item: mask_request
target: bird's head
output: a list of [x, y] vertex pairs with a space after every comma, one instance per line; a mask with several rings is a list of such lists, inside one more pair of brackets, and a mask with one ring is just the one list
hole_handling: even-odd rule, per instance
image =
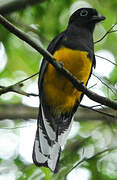
[[105, 18], [105, 17], [97, 12], [97, 10], [92, 8], [81, 8], [77, 10], [71, 15], [69, 22], [69, 24], [73, 24], [79, 27], [79, 26], [83, 26], [85, 27], [94, 29], [96, 23], [98, 23], [106, 19]]

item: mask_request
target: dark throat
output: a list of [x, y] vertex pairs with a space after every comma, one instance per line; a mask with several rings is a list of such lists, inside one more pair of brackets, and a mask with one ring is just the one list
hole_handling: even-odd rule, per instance
[[90, 49], [94, 49], [93, 36], [93, 31], [91, 32], [90, 28], [84, 27], [80, 26], [82, 27], [78, 27], [75, 25], [71, 24], [71, 25], [69, 24], [65, 32], [66, 36], [63, 41], [63, 44], [69, 47], [69, 48], [76, 49], [85, 50], [83, 51], [87, 50], [86, 51]]

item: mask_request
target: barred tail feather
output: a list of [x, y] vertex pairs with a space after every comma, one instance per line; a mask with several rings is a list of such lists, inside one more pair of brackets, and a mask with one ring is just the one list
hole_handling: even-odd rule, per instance
[[33, 160], [35, 164], [35, 165], [40, 166], [44, 166], [48, 168], [55, 173], [58, 171], [58, 163], [60, 155], [61, 149], [60, 145], [57, 143], [55, 144], [50, 148], [49, 144], [47, 148], [49, 149], [48, 154], [49, 155], [44, 154], [41, 150], [39, 145], [39, 141], [41, 141], [36, 139], [34, 144], [33, 153]]
[[60, 158], [61, 147], [57, 141], [56, 140], [56, 134], [45, 117], [44, 114], [43, 110], [44, 109], [40, 108], [39, 116], [38, 120], [37, 127], [36, 135], [33, 150], [33, 155], [32, 155], [35, 165], [40, 166], [44, 166], [50, 168], [51, 171], [56, 172], [57, 172], [58, 166], [59, 156]]
[[[70, 122], [69, 126], [65, 127], [64, 126], [64, 121], [62, 125], [61, 123], [61, 128], [56, 130], [51, 126], [50, 122], [46, 118], [44, 114], [43, 108], [41, 106], [40, 110], [39, 115], [37, 126], [37, 128], [36, 135], [33, 150], [33, 155], [32, 155], [34, 163], [38, 166], [44, 166], [48, 168], [55, 173], [56, 172], [58, 171], [58, 164], [60, 156], [61, 150], [61, 145], [62, 147], [65, 143], [65, 140], [68, 135], [68, 134], [70, 130], [71, 125], [71, 121], [68, 122]], [[66, 123], [66, 118], [65, 121]], [[55, 122], [56, 124], [56, 121]]]

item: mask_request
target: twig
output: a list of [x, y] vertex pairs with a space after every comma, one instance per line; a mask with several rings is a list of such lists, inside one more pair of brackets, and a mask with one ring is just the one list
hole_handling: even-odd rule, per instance
[[96, 53], [95, 57], [96, 56], [105, 60], [116, 66], [117, 66], [117, 64], [106, 58], [98, 55]]
[[100, 78], [99, 75], [97, 73], [93, 72], [93, 75], [105, 86], [109, 89], [110, 89], [110, 90], [113, 94], [117, 95], [117, 93], [106, 83], [108, 82], [104, 82], [104, 81], [101, 76]]
[[111, 31], [110, 32], [110, 33], [117, 32], [117, 30], [113, 30]]
[[16, 83], [16, 84], [20, 84], [26, 81], [39, 74], [39, 72], [38, 72], [34, 74]]
[[99, 104], [91, 106], [90, 105], [91, 108], [100, 107], [101, 107], [101, 104], [97, 105]]
[[38, 96], [38, 94], [31, 93], [27, 93], [22, 90], [21, 89], [22, 86], [19, 86], [22, 84], [16, 84], [6, 87], [2, 88], [2, 90], [0, 90], [0, 95], [10, 92], [15, 92], [15, 93], [29, 97], [30, 96]]
[[66, 69], [64, 68], [62, 64], [61, 64], [57, 61], [54, 58], [51, 54], [36, 42], [35, 43], [34, 39], [27, 34], [20, 30], [14, 26], [9, 22], [1, 15], [0, 16], [0, 23], [7, 29], [12, 33], [14, 34], [21, 39], [26, 42], [32, 47], [42, 54], [46, 59], [46, 60], [54, 66], [54, 68], [67, 78], [67, 79], [71, 81], [74, 86], [77, 90], [81, 91], [88, 96], [92, 100], [112, 108], [117, 110], [117, 103], [105, 97], [99, 95], [87, 89], [87, 87], [85, 86]]
[[96, 86], [98, 84], [96, 83], [91, 86], [87, 88], [90, 89]]
[[0, 91], [0, 95], [10, 92], [13, 92], [23, 95], [30, 97], [28, 96], [38, 96], [38, 94], [31, 93], [27, 93], [22, 90], [21, 89], [23, 85], [23, 81], [24, 82], [39, 74], [39, 72], [36, 73], [30, 76], [29, 77], [22, 80], [14, 84], [7, 87], [3, 86], [0, 86], [0, 88], [2, 88]]
[[85, 161], [93, 160], [94, 159], [106, 152], [108, 152], [108, 153], [116, 149], [117, 149], [117, 147], [111, 147], [113, 148], [109, 148], [97, 153], [93, 156], [89, 158], [87, 158], [85, 157], [74, 166], [73, 166], [65, 176], [66, 178], [68, 174], [73, 170], [80, 165]]
[[97, 109], [95, 109], [92, 107], [87, 106], [80, 104], [81, 107], [94, 111], [106, 116], [112, 118], [117, 119], [117, 116], [110, 114], [104, 112]]
[[117, 23], [115, 23], [106, 33], [101, 37], [103, 38], [101, 38], [95, 42], [94, 41], [95, 44], [101, 41], [110, 33], [115, 32], [115, 29], [113, 32], [112, 29], [113, 29], [116, 24], [117, 26]]

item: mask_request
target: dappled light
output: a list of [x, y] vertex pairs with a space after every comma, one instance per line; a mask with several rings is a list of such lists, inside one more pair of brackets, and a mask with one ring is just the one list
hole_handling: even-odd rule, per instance
[[105, 173], [108, 177], [112, 178], [111, 177], [114, 179], [117, 179], [117, 170], [116, 172], [117, 163], [116, 158], [117, 160], [117, 151], [116, 150], [112, 152], [113, 153], [108, 154], [103, 157], [98, 161], [97, 166], [98, 171], [105, 175]]
[[[39, 97], [32, 97], [34, 96], [28, 97], [24, 96], [22, 99], [22, 103], [29, 106], [35, 107], [39, 107]], [[25, 87], [26, 91], [26, 92], [30, 93], [34, 92], [32, 93], [38, 94], [38, 89], [37, 82], [37, 78], [36, 81], [32, 81], [28, 82], [29, 86], [28, 84], [26, 89]]]
[[72, 180], [70, 179], [77, 180], [89, 180], [89, 179], [91, 176], [90, 170], [89, 172], [86, 168], [79, 168], [74, 170], [67, 176], [67, 180]]
[[106, 58], [110, 60], [114, 63], [115, 62], [115, 58], [112, 52], [111, 52], [107, 50], [103, 49], [104, 50], [100, 50], [96, 52], [97, 53], [95, 54], [99, 56], [96, 56], [96, 67], [95, 72], [99, 73], [101, 76], [105, 77], [109, 77], [110, 75], [110, 74], [114, 68], [114, 65], [107, 61], [101, 58], [101, 57]]
[[79, 8], [86, 7], [92, 8], [90, 7], [92, 7], [91, 4], [86, 1], [80, 1], [78, 0], [76, 1], [71, 5], [70, 10], [70, 15]]
[[0, 43], [0, 71], [1, 73], [4, 69], [6, 65], [7, 61], [7, 57], [3, 43]]
[[32, 163], [32, 152], [34, 140], [36, 128], [36, 124], [32, 121], [33, 122], [21, 123], [20, 127], [21, 125], [21, 128], [19, 128], [19, 153], [21, 157], [22, 161], [24, 161], [28, 163]]
[[0, 179], [3, 180], [15, 180], [19, 178], [22, 174], [22, 172], [18, 170], [18, 168], [13, 161], [3, 161], [2, 163], [1, 161], [0, 172]]
[[[0, 85], [5, 86], [11, 85], [13, 82], [14, 81], [10, 78], [8, 78], [4, 77], [6, 78], [1, 78], [0, 81]], [[1, 100], [6, 101], [11, 100], [13, 97], [14, 96], [13, 93], [9, 92], [9, 95], [5, 94], [3, 94], [0, 98]]]

